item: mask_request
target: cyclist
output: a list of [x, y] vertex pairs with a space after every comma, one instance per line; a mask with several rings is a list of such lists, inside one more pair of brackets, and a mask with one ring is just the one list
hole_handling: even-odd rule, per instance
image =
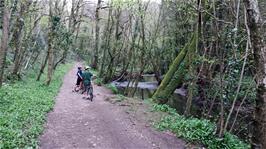
[[78, 67], [78, 70], [76, 76], [77, 74], [77, 80], [76, 85], [74, 89], [74, 91], [78, 92], [82, 87], [82, 78], [83, 80], [82, 75], [82, 67]]
[[93, 98], [93, 90], [92, 86], [91, 81], [93, 75], [89, 70], [89, 68], [91, 67], [87, 66], [86, 65], [85, 70], [82, 74], [84, 89], [83, 93], [86, 92], [87, 97], [85, 98], [91, 100], [92, 102]]

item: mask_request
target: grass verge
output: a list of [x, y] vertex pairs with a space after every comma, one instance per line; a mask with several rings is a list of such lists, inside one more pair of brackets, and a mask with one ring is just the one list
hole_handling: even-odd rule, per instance
[[119, 92], [118, 88], [113, 84], [109, 83], [110, 84], [107, 84], [104, 86], [111, 90], [113, 94], [118, 94]]
[[35, 79], [34, 74], [29, 75], [24, 81], [20, 81], [16, 83], [11, 85], [7, 85], [3, 86], [0, 90], [0, 148], [37, 148], [37, 139], [39, 135], [43, 130], [43, 124], [46, 117], [46, 113], [50, 111], [53, 107], [54, 103], [54, 98], [57, 94], [60, 87], [63, 81], [63, 77], [65, 73], [71, 67], [70, 63], [69, 65], [62, 65], [56, 70], [51, 83], [50, 86], [43, 85], [44, 81], [36, 82]]
[[251, 147], [236, 137], [236, 136], [226, 132], [223, 138], [219, 138], [215, 135], [216, 129], [216, 125], [208, 120], [195, 118], [187, 118], [178, 114], [175, 109], [171, 108], [167, 105], [159, 105], [155, 104], [153, 107], [154, 110], [157, 111], [167, 112], [169, 115], [165, 117], [159, 122], [155, 124], [155, 127], [159, 129], [160, 130], [169, 130], [174, 133], [175, 133], [177, 137], [181, 137], [188, 141], [193, 142], [198, 142], [206, 146], [207, 148], [212, 149], [247, 149]]

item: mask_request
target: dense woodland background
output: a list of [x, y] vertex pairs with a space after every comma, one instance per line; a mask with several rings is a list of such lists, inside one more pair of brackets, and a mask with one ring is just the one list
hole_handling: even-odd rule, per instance
[[[186, 109], [180, 113], [188, 117], [192, 116], [212, 120], [217, 126], [217, 136], [222, 137], [227, 132], [233, 133], [245, 141], [261, 147], [266, 147], [266, 130], [265, 125], [266, 121], [265, 86], [265, 53], [266, 23], [266, 0], [163, 0], [159, 1], [149, 0], [111, 0], [107, 1], [67, 0], [0, 0], [1, 15], [0, 34], [1, 39], [0, 60], [0, 85], [6, 85], [21, 79], [30, 71], [34, 71], [38, 82], [46, 67], [48, 72], [45, 84], [49, 85], [53, 78], [53, 74], [59, 64], [67, 63], [71, 60], [84, 60], [99, 72], [98, 82], [108, 83], [114, 81], [126, 81], [130, 82], [122, 94], [133, 97], [144, 74], [154, 74], [159, 87], [152, 97], [153, 101], [162, 104], [166, 104], [176, 88], [183, 88], [186, 92], [186, 102], [182, 106]], [[199, 107], [196, 115], [190, 110], [193, 106]]]

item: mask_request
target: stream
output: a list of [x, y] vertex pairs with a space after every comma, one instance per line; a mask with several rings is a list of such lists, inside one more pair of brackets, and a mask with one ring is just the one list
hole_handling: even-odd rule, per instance
[[[151, 97], [156, 89], [158, 88], [158, 84], [154, 76], [155, 75], [149, 74], [141, 76], [144, 78], [138, 83], [138, 84], [136, 92], [134, 96], [135, 97], [137, 97], [143, 100]], [[178, 113], [183, 114], [185, 110], [186, 100], [186, 89], [182, 88], [179, 88], [175, 90], [175, 91], [168, 101], [167, 105], [168, 104], [171, 107], [177, 110]], [[128, 81], [125, 81], [121, 82], [112, 82], [112, 84], [116, 86], [120, 93], [123, 94], [124, 92], [124, 91], [128, 85]], [[191, 111], [192, 114], [194, 115], [198, 115], [200, 110], [198, 106], [194, 106], [197, 104], [191, 104], [193, 105]], [[129, 89], [134, 89], [134, 84], [130, 83], [129, 85]]]
[[[143, 100], [151, 97], [156, 89], [158, 88], [157, 82], [154, 76], [149, 74], [147, 75], [143, 75], [142, 78], [143, 78], [138, 84], [136, 92], [134, 96], [138, 98]], [[187, 90], [183, 88], [179, 88], [175, 90], [175, 91], [168, 101], [167, 105], [168, 105], [176, 110], [179, 114], [183, 115], [185, 110], [187, 100], [186, 95]], [[232, 131], [242, 138], [247, 139], [247, 135], [248, 136], [247, 132], [251, 132], [245, 130], [250, 129], [250, 124], [248, 123], [249, 121], [252, 117], [250, 116], [253, 114], [247, 114], [244, 109], [243, 111], [240, 111], [240, 117], [236, 122], [236, 126], [235, 130]], [[192, 102], [191, 110], [190, 112], [192, 116], [198, 117], [202, 117], [204, 107], [204, 103], [197, 98], [194, 98]], [[116, 86], [120, 93], [123, 94], [125, 89], [128, 85], [128, 81], [124, 81], [122, 82], [112, 82], [112, 84]], [[129, 85], [129, 89], [134, 89], [134, 84], [130, 83]], [[219, 111], [218, 111], [214, 109], [213, 112], [217, 113], [215, 114], [213, 115], [217, 115]]]

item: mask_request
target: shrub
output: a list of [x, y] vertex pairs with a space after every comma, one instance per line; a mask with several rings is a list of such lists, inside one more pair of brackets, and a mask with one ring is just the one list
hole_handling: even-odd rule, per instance
[[216, 125], [208, 120], [195, 118], [191, 117], [192, 118], [185, 118], [185, 117], [178, 114], [175, 109], [171, 108], [167, 105], [155, 105], [154, 104], [153, 109], [157, 111], [161, 111], [169, 113], [169, 115], [165, 117], [158, 123], [154, 126], [160, 130], [169, 130], [173, 132], [179, 137], [185, 138], [186, 140], [201, 143], [211, 149], [246, 149], [251, 147], [247, 144], [240, 140], [235, 136], [227, 132], [225, 133], [223, 138], [219, 138], [215, 135], [216, 129]]

